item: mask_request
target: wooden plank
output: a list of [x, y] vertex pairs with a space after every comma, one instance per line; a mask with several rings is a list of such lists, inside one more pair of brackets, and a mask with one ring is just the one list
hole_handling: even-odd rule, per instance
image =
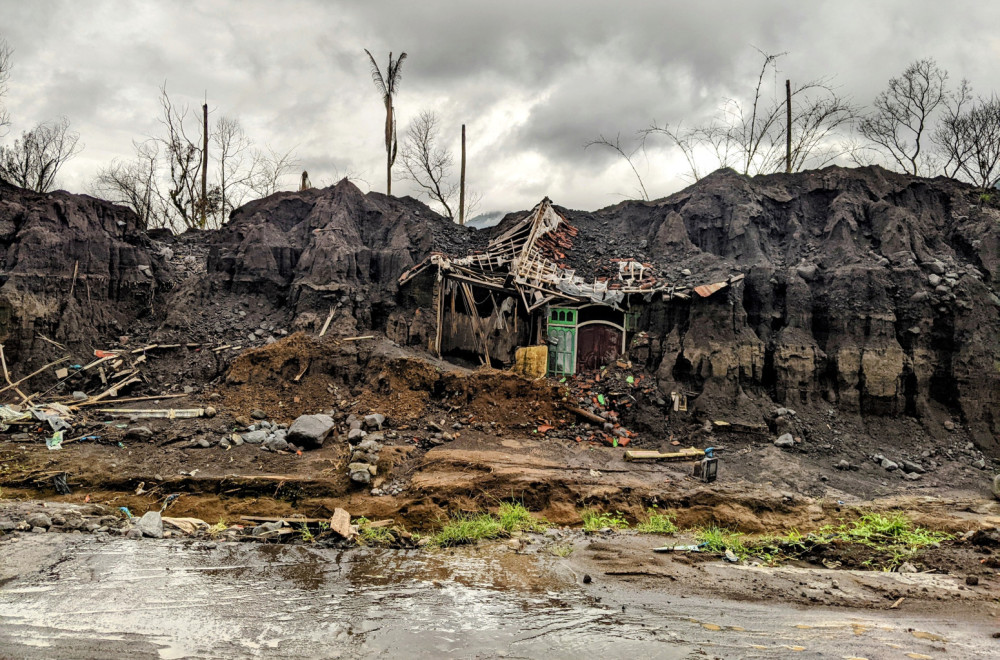
[[326, 333], [332, 320], [336, 307], [332, 306], [326, 319], [318, 336], [323, 337]]
[[673, 461], [683, 461], [701, 458], [705, 454], [704, 450], [693, 448], [686, 448], [680, 451], [663, 453], [657, 451], [647, 450], [631, 450], [625, 452], [625, 460], [629, 461], [640, 460]]
[[316, 524], [329, 522], [329, 518], [311, 518], [289, 517], [271, 517], [249, 516], [240, 516], [240, 520], [258, 523], [270, 523], [283, 521], [290, 523], [299, 523]]

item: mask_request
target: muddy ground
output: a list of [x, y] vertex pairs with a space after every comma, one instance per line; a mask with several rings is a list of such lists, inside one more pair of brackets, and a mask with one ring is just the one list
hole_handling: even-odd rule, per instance
[[[0, 445], [0, 476], [7, 515], [22, 519], [31, 510], [67, 504], [96, 504], [113, 516], [124, 506], [135, 515], [167, 506], [164, 515], [252, 526], [240, 516], [327, 518], [339, 507], [372, 520], [389, 519], [413, 532], [432, 533], [454, 514], [495, 509], [500, 501], [514, 499], [562, 530], [537, 539], [517, 551], [560, 548], [579, 571], [628, 588], [638, 586], [661, 592], [765, 601], [779, 597], [789, 602], [883, 609], [904, 597], [913, 608], [935, 610], [942, 603], [988, 603], [999, 586], [996, 550], [962, 541], [961, 534], [1000, 525], [1000, 506], [989, 493], [991, 471], [974, 465], [982, 458], [958, 429], [928, 429], [907, 418], [895, 423], [913, 426], [910, 444], [885, 446], [876, 441], [883, 421], [832, 414], [794, 421], [799, 428], [825, 428], [789, 448], [776, 447], [771, 429], [736, 431], [673, 411], [663, 412], [663, 433], [635, 432], [628, 448], [674, 450], [689, 446], [722, 446], [719, 480], [707, 485], [692, 477], [692, 463], [625, 461], [625, 448], [590, 439], [594, 427], [563, 407], [568, 400], [579, 405], [573, 383], [527, 380], [508, 372], [468, 369], [413, 355], [377, 338], [356, 343], [297, 334], [240, 355], [216, 385], [180, 397], [136, 403], [150, 409], [215, 407], [215, 417], [175, 420], [112, 418], [83, 408], [73, 420], [74, 434], [100, 437], [65, 443], [60, 451], [46, 449], [46, 433], [30, 425], [5, 434]], [[879, 574], [866, 569], [866, 556], [852, 557], [831, 549], [773, 567], [746, 562], [735, 568], [711, 553], [652, 554], [652, 546], [690, 543], [690, 534], [666, 538], [622, 532], [587, 536], [578, 531], [584, 507], [619, 513], [634, 524], [651, 506], [673, 512], [681, 530], [714, 524], [753, 535], [809, 532], [854, 519], [866, 511], [900, 511], [919, 525], [960, 536], [911, 559], [919, 574]], [[337, 432], [320, 449], [273, 451], [249, 443], [224, 449], [218, 442], [257, 423], [251, 413], [281, 425], [303, 413], [323, 410], [338, 420]], [[351, 482], [347, 474], [349, 416], [378, 412], [386, 416], [377, 477], [365, 487]], [[927, 472], [912, 480], [900, 469], [888, 471], [870, 457], [875, 454], [922, 463]], [[332, 366], [295, 379], [306, 364], [351, 362], [354, 385], [343, 381]], [[57, 495], [52, 477], [65, 476], [72, 494]], [[148, 439], [133, 434], [140, 425], [153, 432]], [[581, 383], [598, 379], [593, 374], [580, 376]], [[605, 369], [603, 381], [615, 381]]]

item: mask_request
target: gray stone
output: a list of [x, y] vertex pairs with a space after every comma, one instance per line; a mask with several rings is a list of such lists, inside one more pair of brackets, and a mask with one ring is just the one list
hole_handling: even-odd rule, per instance
[[897, 569], [897, 573], [917, 573], [918, 569], [908, 562], [903, 562]]
[[792, 435], [788, 433], [782, 435], [774, 441], [774, 445], [780, 448], [788, 448], [793, 447], [795, 443]]
[[50, 528], [52, 525], [52, 521], [50, 517], [45, 514], [40, 512], [36, 512], [28, 516], [25, 520], [26, 523], [32, 527], [40, 527], [46, 529]]
[[840, 470], [850, 470], [852, 466], [847, 460], [841, 459], [836, 465], [835, 467]]
[[349, 475], [351, 480], [360, 484], [369, 484], [372, 476], [369, 470], [369, 466], [366, 464], [352, 464], [352, 466], [363, 466], [363, 469], [356, 470], [352, 470]]
[[321, 447], [334, 428], [335, 424], [333, 418], [327, 415], [318, 414], [316, 415], [303, 415], [296, 419], [288, 430], [286, 440], [291, 443], [301, 446], [308, 449]]
[[0, 519], [0, 532], [8, 532], [13, 531], [17, 529], [17, 523], [9, 519]]
[[243, 436], [237, 433], [233, 433], [230, 438], [230, 440], [233, 446], [239, 446], [243, 445], [245, 441], [243, 438]]
[[816, 277], [817, 271], [817, 267], [815, 264], [807, 263], [808, 264], [799, 265], [796, 269], [797, 274], [803, 279], [807, 281], [811, 281]]
[[148, 426], [135, 426], [127, 429], [125, 433], [125, 439], [147, 439], [153, 436], [153, 432]]
[[992, 485], [992, 491], [995, 498], [1000, 499], [1000, 473], [994, 477]]
[[943, 424], [944, 428], [949, 431], [953, 431], [955, 429], [955, 425], [953, 421], [951, 420], [946, 420]]
[[285, 450], [289, 447], [287, 441], [282, 438], [275, 437], [267, 441], [266, 446], [269, 450], [274, 451], [278, 451]]
[[205, 438], [198, 438], [193, 444], [194, 447], [202, 448], [206, 449], [212, 446], [210, 441]]
[[377, 455], [374, 455], [365, 451], [356, 450], [351, 454], [350, 461], [352, 464], [357, 463], [363, 463], [367, 464], [377, 462], [378, 458]]
[[219, 441], [218, 446], [224, 450], [229, 450], [232, 446], [230, 442], [227, 438], [223, 438]]
[[130, 528], [125, 534], [125, 538], [133, 540], [143, 539], [143, 533], [140, 529], [136, 528]]
[[910, 473], [904, 473], [904, 478], [908, 480], [914, 481], [919, 480], [923, 477], [920, 473], [912, 472]]
[[76, 401], [84, 401], [88, 399], [88, 395], [84, 392], [80, 391], [73, 391], [71, 397]]
[[385, 416], [379, 413], [375, 413], [364, 416], [364, 426], [370, 430], [381, 430], [385, 420]]
[[930, 298], [930, 292], [922, 290], [915, 293], [910, 297], [910, 301], [915, 302], [921, 302]]
[[940, 276], [936, 274], [932, 274], [928, 276], [928, 280], [929, 284], [933, 287], [937, 287], [941, 284], [942, 280]]
[[880, 463], [882, 468], [888, 471], [893, 471], [899, 468], [898, 464], [886, 458], [883, 458]]
[[981, 458], [972, 463], [973, 467], [982, 470], [986, 469], [986, 464], [985, 459]]
[[366, 432], [359, 428], [357, 429], [351, 429], [348, 434], [348, 442], [352, 444], [357, 444], [367, 436]]
[[251, 535], [255, 537], [268, 536], [276, 533], [284, 527], [284, 521], [272, 522], [264, 523], [255, 527], [251, 530]]
[[139, 530], [143, 536], [154, 538], [163, 538], [163, 524], [161, 514], [155, 511], [148, 511], [135, 523], [135, 528]]
[[928, 269], [935, 275], [941, 275], [945, 273], [945, 268], [943, 264], [938, 261], [934, 261], [927, 264]]
[[257, 420], [262, 420], [266, 419], [267, 415], [263, 410], [259, 409], [254, 409], [250, 414], [250, 418]]
[[268, 429], [268, 430], [272, 429], [272, 424], [267, 421], [261, 421], [259, 426], [263, 429]]
[[242, 439], [247, 443], [252, 444], [261, 444], [267, 439], [268, 433], [263, 430], [254, 430], [242, 435]]
[[906, 460], [902, 460], [900, 465], [902, 469], [905, 473], [911, 473], [922, 474], [927, 471], [920, 465]]
[[357, 445], [356, 449], [364, 452], [375, 453], [379, 452], [382, 448], [381, 444], [369, 436]]

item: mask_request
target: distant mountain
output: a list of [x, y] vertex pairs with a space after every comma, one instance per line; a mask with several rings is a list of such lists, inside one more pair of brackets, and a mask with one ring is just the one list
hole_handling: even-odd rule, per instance
[[484, 229], [492, 227], [498, 224], [506, 216], [508, 212], [504, 211], [494, 211], [480, 214], [470, 219], [466, 222], [466, 226], [478, 229]]

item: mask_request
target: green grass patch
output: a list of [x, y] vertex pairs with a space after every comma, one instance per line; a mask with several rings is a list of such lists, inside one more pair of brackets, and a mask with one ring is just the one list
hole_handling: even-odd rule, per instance
[[598, 531], [605, 528], [620, 529], [628, 528], [628, 523], [621, 512], [616, 511], [614, 514], [608, 513], [602, 513], [592, 509], [584, 509], [580, 514], [583, 521], [583, 530], [589, 532]]
[[545, 528], [545, 523], [533, 517], [529, 511], [520, 503], [502, 502], [496, 515], [488, 513], [472, 514], [460, 514], [453, 517], [444, 524], [442, 528], [432, 539], [434, 544], [443, 547], [474, 543], [479, 541], [510, 537], [513, 534], [526, 531], [539, 531]]
[[727, 549], [741, 559], [751, 556], [750, 550], [744, 542], [744, 533], [713, 526], [697, 530], [695, 535], [697, 540], [704, 545], [704, 549], [709, 552], [724, 553]]
[[864, 563], [870, 565], [879, 565], [882, 569], [891, 570], [923, 549], [953, 538], [950, 534], [930, 530], [915, 526], [909, 518], [899, 513], [886, 514], [868, 513], [857, 520], [835, 527], [826, 527], [820, 532], [830, 534], [837, 540], [864, 545], [879, 553], [888, 554], [890, 558], [886, 561], [878, 558], [873, 558]]
[[655, 508], [651, 508], [647, 510], [647, 519], [639, 523], [635, 528], [639, 533], [658, 534], [671, 534], [676, 533], [678, 529], [675, 523], [675, 518], [674, 514], [667, 512], [661, 512]]

